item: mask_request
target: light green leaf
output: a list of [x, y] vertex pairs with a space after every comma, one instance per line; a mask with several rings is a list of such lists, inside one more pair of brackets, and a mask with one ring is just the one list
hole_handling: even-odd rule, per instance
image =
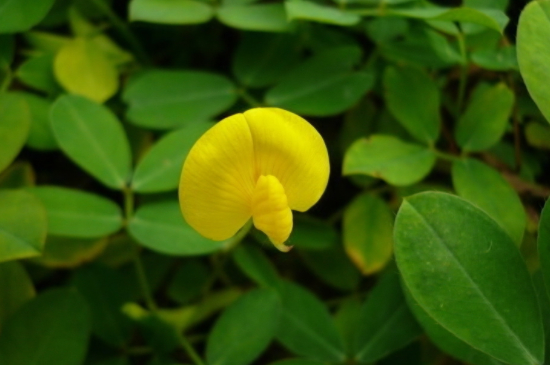
[[281, 308], [279, 297], [274, 290], [266, 289], [256, 289], [242, 296], [229, 306], [215, 323], [208, 337], [206, 348], [206, 360], [209, 365], [247, 365], [254, 361], [267, 347], [271, 341], [278, 325]]
[[423, 179], [431, 170], [435, 164], [436, 156], [430, 149], [422, 146], [410, 143], [404, 142], [392, 136], [387, 135], [374, 135], [367, 139], [358, 139], [348, 150], [344, 158], [343, 169], [343, 175], [364, 174], [383, 179], [390, 184], [398, 186], [410, 185]]
[[402, 291], [398, 271], [390, 270], [383, 275], [375, 287], [370, 293], [362, 309], [359, 321], [360, 325], [355, 340], [355, 351], [354, 358], [365, 363], [372, 363], [406, 345], [422, 334], [422, 330], [416, 321], [409, 309]]
[[48, 220], [48, 234], [74, 237], [87, 238], [102, 237], [113, 233], [117, 231], [121, 228], [123, 223], [122, 212], [119, 206], [111, 201], [101, 196], [79, 190], [53, 186], [40, 186], [29, 190], [36, 195], [44, 205], [46, 209]]
[[131, 335], [131, 324], [129, 320], [122, 312], [123, 305], [130, 300], [120, 288], [124, 286], [124, 282], [117, 271], [98, 265], [82, 267], [75, 272], [71, 282], [86, 301], [90, 309], [92, 320], [92, 332], [105, 342], [114, 346], [123, 346], [129, 339]]
[[280, 285], [280, 279], [278, 274], [272, 263], [270, 261], [262, 251], [254, 246], [240, 244], [233, 252], [232, 257], [239, 268], [249, 277], [261, 286], [274, 288], [278, 288]]
[[57, 80], [62, 87], [69, 92], [84, 96], [97, 102], [102, 103], [110, 98], [118, 91], [119, 85], [119, 79], [118, 72], [113, 62], [109, 59], [105, 53], [91, 38], [77, 37], [66, 44], [60, 49], [55, 58], [54, 63], [54, 73]]
[[297, 113], [318, 116], [326, 116], [341, 113], [357, 102], [374, 84], [374, 77], [371, 73], [353, 71], [352, 66], [358, 63], [361, 57], [361, 50], [353, 46], [342, 46], [322, 52], [301, 63], [282, 78], [279, 83], [270, 89], [265, 96], [265, 100], [268, 105], [276, 106], [291, 110]]
[[519, 66], [517, 60], [516, 50], [515, 46], [511, 45], [510, 46], [506, 46], [495, 49], [480, 49], [471, 53], [470, 55], [473, 63], [485, 69], [497, 71], [504, 71], [517, 70]]
[[471, 159], [465, 159], [467, 160], [454, 162], [452, 166], [452, 178], [454, 188], [460, 196], [474, 204], [480, 208], [499, 224], [503, 230], [507, 233], [518, 246], [521, 244], [526, 224], [527, 219], [524, 207], [517, 193], [499, 173], [483, 163], [477, 160]]
[[42, 0], [37, 2], [36, 0], [0, 0], [0, 33], [15, 33], [28, 30], [42, 20], [46, 15], [54, 3], [54, 0]]
[[214, 16], [214, 9], [206, 2], [191, 0], [131, 0], [129, 7], [129, 17], [130, 21], [141, 21], [164, 24], [195, 24], [207, 22]]
[[131, 159], [129, 143], [121, 124], [113, 113], [107, 108], [81, 96], [75, 95], [64, 95], [57, 99], [51, 109], [50, 120], [56, 141], [65, 154], [83, 169], [92, 175], [108, 187], [119, 189], [125, 187], [131, 173]]
[[168, 134], [156, 143], [139, 162], [135, 170], [132, 180], [132, 189], [137, 192], [142, 193], [153, 193], [172, 190], [176, 189], [178, 186], [181, 170], [187, 154], [198, 138], [212, 126], [212, 123], [194, 123]]
[[30, 128], [27, 141], [27, 145], [32, 148], [39, 150], [48, 150], [57, 149], [57, 145], [50, 126], [49, 119], [49, 114], [51, 103], [46, 99], [27, 92], [16, 92], [11, 94], [19, 96], [28, 105], [30, 113]]
[[223, 76], [211, 73], [196, 71], [177, 71], [153, 70], [140, 75], [130, 81], [123, 94], [123, 99], [130, 105], [126, 116], [137, 125], [149, 128], [162, 129], [180, 127], [193, 122], [207, 121], [233, 105], [237, 98], [235, 86], [228, 79]]
[[53, 54], [46, 53], [29, 58], [20, 65], [15, 74], [16, 74], [17, 78], [27, 85], [35, 89], [51, 94], [61, 91], [61, 89], [55, 78], [53, 70], [54, 56]]
[[464, 113], [460, 118], [456, 128], [456, 139], [459, 145], [466, 151], [481, 151], [490, 148], [500, 140], [505, 132], [512, 110], [514, 103], [514, 94], [503, 82], [494, 86], [490, 86], [485, 84], [480, 84], [473, 92], [469, 103]]
[[299, 0], [290, 0], [285, 2], [285, 7], [288, 19], [291, 20], [298, 19], [343, 26], [349, 26], [354, 25], [360, 22], [361, 18], [359, 15], [346, 12], [337, 8], [323, 5], [314, 2]]
[[28, 302], [6, 321], [0, 333], [0, 356], [3, 365], [78, 365], [84, 363], [90, 332], [90, 320], [87, 305], [83, 298], [73, 289], [55, 289], [47, 291]]
[[505, 231], [484, 212], [461, 198], [446, 193], [428, 192], [405, 198], [397, 215], [394, 234], [396, 259], [404, 282], [414, 299], [429, 316], [464, 342], [506, 363], [517, 365], [542, 364], [544, 345], [541, 321], [537, 300], [529, 274], [519, 251]]
[[[242, 84], [251, 87], [259, 88], [271, 85], [281, 78], [299, 59], [299, 54], [296, 49], [297, 40], [293, 35], [276, 33], [244, 32], [241, 40], [233, 56], [232, 65], [233, 74], [237, 77]], [[285, 58], [280, 56], [285, 54]]]
[[217, 242], [203, 237], [187, 224], [184, 220], [181, 213], [178, 202], [174, 201], [147, 204], [139, 208], [131, 220], [128, 228], [131, 235], [144, 246], [161, 253], [169, 255], [198, 255], [205, 254], [216, 251], [225, 246], [227, 241]]
[[550, 122], [550, 105], [547, 101], [550, 100], [550, 90], [547, 86], [550, 79], [550, 69], [548, 65], [550, 58], [550, 43], [547, 41], [550, 36], [550, 0], [529, 2], [522, 12], [519, 21], [517, 35], [517, 53], [519, 68], [524, 81], [531, 96], [548, 122]]
[[369, 275], [378, 272], [384, 268], [391, 258], [393, 250], [393, 215], [386, 203], [378, 197], [368, 194], [362, 194], [354, 199], [350, 205], [345, 209], [343, 219], [343, 240], [345, 249], [349, 257], [361, 271], [365, 275]]
[[413, 136], [420, 141], [432, 144], [438, 139], [440, 128], [440, 97], [439, 90], [436, 84], [425, 72], [420, 69], [414, 68], [399, 68], [391, 66], [385, 69], [383, 81], [387, 105], [391, 112], [396, 118], [409, 132]]
[[477, 9], [465, 7], [448, 8], [436, 7], [429, 7], [425, 8], [395, 9], [391, 9], [385, 14], [390, 15], [406, 17], [416, 19], [446, 21], [454, 22], [458, 21], [468, 23], [478, 24], [502, 33], [509, 20], [503, 11], [495, 9]]
[[14, 313], [23, 304], [35, 296], [35, 289], [31, 279], [28, 275], [25, 269], [21, 263], [14, 261], [0, 263], [0, 281], [2, 284], [2, 290], [0, 290], [0, 331], [2, 327], [2, 323]]
[[17, 156], [24, 145], [27, 139], [30, 127], [31, 119], [30, 108], [23, 98], [16, 94], [9, 93], [0, 94], [0, 172], [6, 168]]
[[297, 285], [289, 282], [283, 282], [281, 293], [283, 308], [281, 319], [277, 333], [277, 339], [293, 353], [315, 360], [337, 362], [342, 362], [346, 357], [343, 340], [323, 303], [308, 291]]
[[290, 30], [290, 24], [287, 19], [283, 3], [265, 3], [261, 4], [237, 5], [223, 5], [217, 9], [216, 17], [222, 23], [230, 27], [244, 30], [272, 32], [285, 32]]
[[0, 190], [0, 262], [10, 260], [25, 258], [40, 255], [43, 249], [47, 230], [47, 223], [46, 212], [40, 201], [35, 196], [28, 192], [20, 190]]

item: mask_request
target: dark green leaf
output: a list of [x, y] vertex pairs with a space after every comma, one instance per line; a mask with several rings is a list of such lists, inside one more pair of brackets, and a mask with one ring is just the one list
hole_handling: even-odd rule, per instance
[[208, 337], [206, 348], [206, 360], [209, 365], [245, 365], [249, 364], [262, 353], [272, 340], [279, 322], [279, 318], [281, 309], [278, 295], [274, 290], [266, 289], [256, 289], [242, 296], [225, 310], [214, 325]]
[[53, 70], [54, 54], [47, 53], [29, 58], [20, 65], [16, 72], [16, 76], [25, 84], [38, 90], [51, 94], [61, 91], [61, 89], [54, 76]]
[[504, 362], [516, 365], [542, 364], [544, 346], [540, 313], [530, 276], [518, 250], [510, 238], [497, 223], [482, 211], [463, 199], [445, 193], [427, 192], [404, 199], [396, 218], [395, 229], [395, 254], [402, 277], [413, 298], [427, 314], [464, 342]]
[[191, 259], [183, 262], [174, 275], [167, 289], [168, 296], [173, 300], [181, 304], [185, 304], [201, 295], [209, 279], [209, 271], [205, 264], [196, 259]]
[[543, 274], [545, 283], [547, 288], [547, 291], [550, 292], [550, 205], [549, 200], [547, 200], [541, 213], [538, 230], [538, 251], [539, 253], [541, 270]]
[[233, 253], [233, 258], [239, 267], [244, 273], [261, 286], [267, 287], [278, 288], [280, 284], [280, 279], [276, 270], [273, 265], [261, 250], [251, 245], [240, 245]]
[[123, 99], [130, 105], [126, 116], [137, 125], [150, 128], [161, 129], [180, 127], [189, 124], [208, 120], [232, 106], [237, 98], [235, 87], [228, 79], [223, 76], [211, 73], [195, 71], [177, 71], [151, 70], [130, 81], [123, 94]]
[[107, 237], [91, 239], [74, 238], [58, 236], [48, 235], [44, 250], [41, 256], [30, 259], [32, 262], [50, 268], [57, 268], [70, 269], [81, 265], [87, 262], [91, 261], [103, 252], [107, 245]]
[[54, 0], [42, 0], [37, 2], [34, 0], [0, 0], [0, 33], [14, 33], [28, 30], [42, 20], [54, 3]]
[[308, 250], [323, 250], [338, 244], [338, 234], [336, 230], [328, 224], [319, 219], [307, 216], [296, 215], [294, 221], [293, 229], [289, 238], [288, 243], [301, 249]]
[[131, 173], [131, 159], [129, 143], [121, 124], [113, 113], [107, 108], [81, 96], [75, 95], [64, 95], [57, 99], [51, 108], [50, 121], [55, 138], [60, 147], [73, 161], [108, 187], [120, 189], [125, 187]]
[[19, 92], [16, 94], [25, 101], [29, 107], [31, 123], [27, 141], [27, 145], [32, 148], [39, 150], [48, 150], [57, 149], [57, 144], [52, 132], [49, 120], [49, 115], [51, 104], [48, 100], [30, 93], [23, 92]]
[[35, 296], [35, 289], [33, 284], [25, 269], [20, 262], [13, 261], [0, 263], [0, 283], [2, 283], [2, 290], [0, 290], [0, 330], [2, 327], [2, 323], [14, 313], [23, 304]]
[[46, 292], [25, 304], [11, 317], [5, 323], [0, 334], [0, 357], [3, 365], [79, 365], [83, 363], [86, 352], [90, 330], [90, 321], [88, 309], [86, 303], [76, 291], [68, 289], [55, 289]]

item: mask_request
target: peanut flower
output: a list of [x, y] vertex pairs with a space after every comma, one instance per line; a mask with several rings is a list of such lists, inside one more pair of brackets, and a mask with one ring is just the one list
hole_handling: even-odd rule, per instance
[[256, 228], [264, 232], [279, 250], [286, 252], [292, 248], [285, 245], [293, 227], [292, 210], [305, 212], [319, 200], [327, 185], [329, 173], [329, 163], [327, 149], [321, 136], [308, 122], [293, 113], [277, 108], [256, 108], [223, 119], [204, 134], [191, 149], [184, 163], [179, 186], [180, 207], [187, 223], [202, 235], [218, 242], [230, 238], [252, 218]]

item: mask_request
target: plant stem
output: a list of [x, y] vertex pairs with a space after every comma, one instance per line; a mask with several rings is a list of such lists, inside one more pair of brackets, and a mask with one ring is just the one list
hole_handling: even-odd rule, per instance
[[181, 345], [188, 355], [193, 361], [195, 365], [205, 365], [204, 361], [201, 358], [185, 336], [180, 334], [178, 337]]
[[140, 62], [146, 65], [150, 65], [151, 62], [147, 54], [138, 40], [130, 30], [125, 22], [119, 18], [117, 14], [102, 0], [91, 0], [92, 3], [109, 19], [112, 24], [118, 31], [122, 37], [126, 40], [128, 44], [136, 55]]
[[157, 311], [158, 308], [153, 298], [151, 291], [145, 272], [138, 250], [134, 256], [133, 260], [137, 278], [143, 295], [147, 306], [150, 311], [153, 312]]
[[463, 106], [465, 95], [467, 81], [468, 65], [468, 60], [467, 56], [465, 39], [463, 34], [460, 32], [457, 38], [462, 59], [462, 64], [460, 70], [460, 75], [458, 93], [458, 98], [456, 112], [456, 120], [460, 117]]
[[450, 154], [434, 149], [432, 149], [432, 151], [437, 157], [442, 159], [445, 160], [453, 162], [457, 161], [461, 161], [464, 159], [460, 156], [457, 156]]

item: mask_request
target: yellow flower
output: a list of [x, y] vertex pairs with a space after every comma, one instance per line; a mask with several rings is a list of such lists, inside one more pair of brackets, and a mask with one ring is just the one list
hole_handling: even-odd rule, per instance
[[307, 210], [319, 200], [327, 185], [329, 174], [329, 163], [327, 149], [321, 136], [308, 122], [293, 113], [277, 108], [256, 108], [223, 119], [204, 134], [191, 149], [184, 163], [179, 186], [180, 207], [187, 223], [202, 235], [212, 240], [221, 241], [231, 237], [252, 218], [255, 227], [264, 232], [278, 249], [285, 252], [292, 248], [284, 244], [292, 230], [292, 210], [303, 212]]

